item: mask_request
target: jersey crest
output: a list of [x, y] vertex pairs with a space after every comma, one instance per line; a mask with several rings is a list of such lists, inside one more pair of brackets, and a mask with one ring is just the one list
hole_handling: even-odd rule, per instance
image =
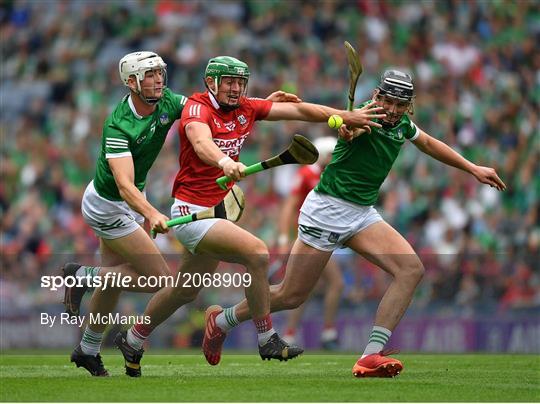
[[238, 118], [237, 118], [240, 124], [240, 125], [245, 126], [247, 124], [247, 120], [245, 116], [243, 115], [239, 115]]
[[167, 113], [163, 113], [159, 118], [162, 125], [165, 125], [169, 123], [170, 121], [169, 117]]

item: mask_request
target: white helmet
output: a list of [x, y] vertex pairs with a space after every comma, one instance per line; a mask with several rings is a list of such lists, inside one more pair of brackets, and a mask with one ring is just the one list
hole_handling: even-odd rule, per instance
[[337, 142], [337, 138], [329, 136], [324, 136], [326, 137], [322, 137], [315, 139], [313, 143], [319, 152], [319, 159], [325, 156], [332, 154], [333, 151]]
[[153, 52], [145, 51], [140, 51], [127, 54], [119, 61], [119, 71], [121, 79], [126, 86], [128, 86], [128, 80], [131, 75], [135, 75], [137, 80], [138, 89], [140, 92], [140, 83], [144, 78], [146, 72], [152, 70], [160, 68], [164, 69], [166, 68], [166, 64], [160, 56]]

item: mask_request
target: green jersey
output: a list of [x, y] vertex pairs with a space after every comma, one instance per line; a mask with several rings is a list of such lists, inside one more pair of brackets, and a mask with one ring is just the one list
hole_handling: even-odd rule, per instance
[[380, 187], [387, 176], [406, 139], [413, 140], [417, 138], [420, 131], [407, 115], [403, 115], [399, 122], [394, 127], [371, 128], [372, 132], [361, 135], [349, 143], [340, 138], [334, 150], [331, 163], [325, 169], [315, 191], [343, 199], [357, 204], [366, 206], [373, 205], [377, 200]]
[[137, 114], [129, 94], [123, 99], [104, 123], [100, 154], [98, 158], [94, 182], [94, 186], [98, 194], [105, 199], [116, 201], [122, 200], [107, 159], [128, 156], [132, 157], [134, 165], [134, 184], [140, 191], [144, 189], [148, 172], [157, 157], [165, 140], [167, 134], [174, 121], [180, 118], [183, 107], [187, 101], [187, 97], [177, 94], [166, 88], [161, 99], [157, 104], [155, 110], [151, 115], [143, 117]]

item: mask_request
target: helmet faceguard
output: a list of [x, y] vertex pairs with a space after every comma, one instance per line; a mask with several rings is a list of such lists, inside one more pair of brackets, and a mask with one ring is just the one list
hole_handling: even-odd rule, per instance
[[[404, 112], [394, 113], [391, 122], [396, 123], [405, 112], [413, 114], [414, 86], [412, 78], [409, 74], [396, 70], [388, 70], [383, 73], [377, 89], [376, 95], [379, 99], [387, 97], [391, 100], [399, 104], [397, 105], [405, 103], [405, 108], [401, 107], [397, 107]], [[388, 116], [389, 111], [386, 111]]]
[[163, 74], [163, 90], [166, 86], [166, 64], [160, 56], [153, 52], [142, 51], [140, 52], [136, 52], [125, 55], [119, 62], [119, 71], [121, 79], [125, 85], [129, 87], [129, 83], [128, 81], [131, 76], [135, 76], [135, 80], [137, 84], [137, 91], [134, 90], [145, 103], [152, 105], [157, 103], [161, 97], [157, 98], [149, 98], [144, 95], [141, 86], [141, 82], [144, 80], [146, 72], [156, 70], [161, 70]]
[[205, 80], [206, 88], [213, 94], [220, 106], [226, 110], [232, 110], [239, 107], [239, 103], [235, 105], [225, 104], [219, 101], [218, 96], [219, 87], [224, 77], [240, 78], [245, 79], [245, 84], [243, 92], [239, 95], [238, 100], [247, 94], [247, 86], [250, 74], [249, 69], [247, 64], [233, 57], [227, 56], [220, 56], [210, 59], [205, 70], [205, 78], [209, 77], [213, 78], [215, 85], [214, 89], [208, 86]]

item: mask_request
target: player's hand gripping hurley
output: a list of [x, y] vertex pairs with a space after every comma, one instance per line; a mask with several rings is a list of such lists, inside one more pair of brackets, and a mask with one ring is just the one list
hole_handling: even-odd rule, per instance
[[[291, 143], [287, 149], [278, 155], [245, 168], [245, 176], [252, 174], [271, 168], [287, 164], [312, 164], [316, 162], [319, 155], [318, 151], [312, 143], [306, 138], [300, 135], [295, 134]], [[226, 176], [222, 176], [216, 180], [217, 184], [223, 189], [226, 189], [226, 184], [232, 180]]]
[[[189, 215], [187, 215], [172, 219], [166, 222], [166, 223], [169, 228], [182, 224], [184, 224], [203, 219], [220, 218], [235, 222], [241, 218], [245, 205], [245, 198], [243, 192], [240, 187], [234, 185], [221, 202], [214, 206], [205, 210]], [[151, 231], [152, 238], [155, 238], [156, 234], [154, 230]]]

